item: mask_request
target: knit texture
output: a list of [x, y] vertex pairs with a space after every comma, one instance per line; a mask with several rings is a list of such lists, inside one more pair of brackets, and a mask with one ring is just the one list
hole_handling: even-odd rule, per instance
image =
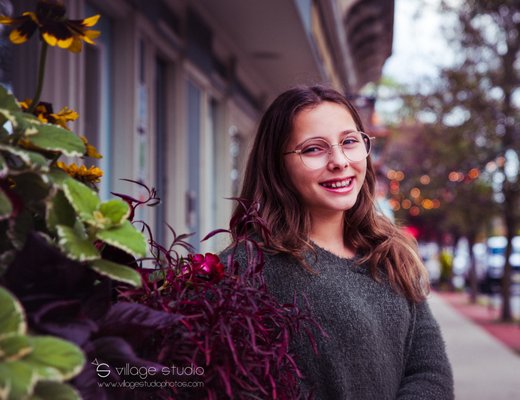
[[[410, 303], [402, 296], [393, 291], [387, 282], [376, 282], [365, 267], [353, 259], [342, 258], [316, 245], [317, 263], [312, 255], [307, 256], [307, 261], [318, 274], [314, 275], [306, 271], [292, 258], [286, 255], [266, 256], [264, 274], [269, 291], [282, 303], [292, 302], [295, 294], [302, 305], [302, 295], [306, 296], [313, 316], [329, 336], [326, 337], [314, 330], [319, 354], [314, 353], [306, 335], [294, 338], [291, 347], [299, 368], [306, 378], [301, 382], [303, 393], [313, 393], [316, 399], [389, 400], [446, 400], [454, 398], [452, 373], [438, 324], [434, 319], [426, 302], [415, 305]], [[239, 250], [235, 258], [241, 265], [245, 265], [245, 251]]]

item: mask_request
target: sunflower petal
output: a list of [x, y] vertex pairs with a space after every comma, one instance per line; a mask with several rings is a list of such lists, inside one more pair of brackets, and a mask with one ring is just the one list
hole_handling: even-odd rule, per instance
[[26, 99], [24, 100], [19, 102], [19, 104], [22, 110], [25, 111], [29, 108], [32, 102], [32, 100], [30, 99]]
[[90, 44], [95, 45], [95, 42], [91, 39], [95, 39], [100, 36], [100, 32], [98, 31], [92, 30], [88, 30], [83, 33], [85, 34], [80, 37], [85, 41], [85, 42]]
[[82, 47], [82, 41], [78, 37], [74, 37], [74, 39], [72, 42], [72, 44], [66, 49], [72, 52], [77, 53], [81, 51]]
[[47, 32], [43, 32], [42, 35], [42, 36], [46, 43], [47, 43], [51, 46], [56, 46], [58, 39], [53, 35]]
[[45, 124], [49, 122], [47, 118], [44, 114], [38, 114], [37, 116], [38, 120], [39, 120], [43, 123]]
[[80, 136], [80, 138], [83, 142], [85, 144], [86, 150], [86, 156], [89, 157], [94, 158], [98, 158], [96, 159], [102, 158], [102, 155], [97, 151], [96, 147], [88, 143], [88, 139], [84, 136]]
[[75, 111], [67, 107], [63, 107], [56, 115], [56, 118], [60, 118], [66, 121], [72, 121], [76, 120], [79, 116], [79, 114]]
[[95, 25], [98, 21], [100, 17], [100, 15], [98, 14], [93, 16], [92, 16], [85, 19], [81, 21], [81, 24], [85, 27], [91, 27]]
[[17, 18], [13, 18], [6, 16], [0, 15], [0, 24], [9, 25], [16, 24], [14, 23], [18, 23], [21, 21]]
[[9, 36], [10, 41], [15, 44], [20, 44], [26, 42], [33, 34], [37, 28], [37, 24], [34, 23], [30, 18], [26, 17], [22, 17], [17, 19], [20, 24], [17, 28], [12, 31]]
[[29, 37], [26, 33], [19, 30], [20, 29], [14, 29], [16, 30], [12, 30], [9, 36], [9, 39], [12, 43], [17, 44], [21, 44], [25, 42], [29, 39]]
[[29, 18], [33, 23], [38, 25], [39, 24], [38, 19], [36, 13], [32, 12], [24, 12], [21, 18]]
[[67, 49], [72, 45], [74, 39], [72, 36], [65, 39], [58, 39], [57, 43], [58, 47], [62, 48]]

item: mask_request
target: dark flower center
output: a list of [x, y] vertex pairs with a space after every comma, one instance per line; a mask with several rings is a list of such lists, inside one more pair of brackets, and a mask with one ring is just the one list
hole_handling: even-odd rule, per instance
[[45, 24], [51, 22], [60, 22], [65, 21], [65, 17], [66, 9], [64, 5], [54, 1], [46, 0], [48, 1], [39, 1], [37, 5], [36, 10], [37, 17], [41, 24]]

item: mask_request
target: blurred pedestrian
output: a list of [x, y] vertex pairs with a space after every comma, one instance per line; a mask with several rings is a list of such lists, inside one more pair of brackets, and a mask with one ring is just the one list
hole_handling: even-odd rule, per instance
[[[249, 230], [263, 245], [266, 256], [264, 274], [269, 291], [283, 303], [292, 301], [294, 293], [306, 296], [312, 313], [328, 336], [316, 334], [318, 354], [314, 353], [308, 339], [302, 336], [294, 339], [291, 349], [304, 376], [300, 386], [304, 393], [314, 393], [316, 399], [392, 400], [397, 399], [453, 399], [452, 373], [438, 325], [432, 316], [426, 298], [429, 288], [426, 270], [416, 252], [416, 244], [388, 219], [376, 211], [374, 199], [375, 173], [369, 156], [372, 138], [365, 133], [359, 115], [347, 99], [335, 90], [320, 86], [293, 88], [279, 95], [270, 106], [261, 120], [247, 166], [240, 198], [259, 202], [259, 214], [265, 220], [270, 231], [269, 236], [257, 227], [239, 223], [232, 228], [235, 238]], [[245, 261], [246, 253], [242, 248], [235, 257], [242, 265]], [[245, 211], [239, 205], [234, 212], [237, 222]]]

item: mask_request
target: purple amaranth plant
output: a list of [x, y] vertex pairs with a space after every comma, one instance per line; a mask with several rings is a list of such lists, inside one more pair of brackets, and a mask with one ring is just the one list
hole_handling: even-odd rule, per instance
[[[182, 258], [175, 249], [175, 244], [190, 251], [190, 247], [184, 240], [187, 236], [177, 237], [171, 228], [174, 235], [174, 245], [166, 248], [155, 242], [151, 236], [149, 240], [156, 258], [155, 264], [161, 269], [139, 269], [143, 278], [143, 286], [120, 291], [120, 299], [145, 305], [153, 309], [181, 317], [174, 328], [157, 329], [138, 351], [142, 357], [170, 367], [189, 368], [190, 374], [182, 373], [172, 374], [166, 379], [170, 384], [166, 390], [175, 399], [265, 398], [282, 399], [294, 399], [300, 397], [298, 381], [302, 377], [289, 348], [291, 337], [304, 330], [315, 348], [309, 325], [319, 326], [311, 317], [308, 310], [299, 308], [295, 303], [281, 304], [268, 292], [262, 274], [264, 261], [260, 245], [245, 233], [233, 244], [228, 252], [226, 270], [216, 254], [191, 254]], [[249, 224], [259, 224], [265, 230], [265, 224], [257, 213], [257, 209], [255, 205], [249, 207], [245, 217]], [[235, 259], [235, 253], [239, 246], [245, 246], [247, 255], [246, 265], [240, 266]], [[205, 239], [229, 230], [219, 229], [208, 234]], [[245, 203], [239, 199], [235, 199], [245, 208]], [[132, 199], [126, 195], [125, 200], [131, 203]]]

